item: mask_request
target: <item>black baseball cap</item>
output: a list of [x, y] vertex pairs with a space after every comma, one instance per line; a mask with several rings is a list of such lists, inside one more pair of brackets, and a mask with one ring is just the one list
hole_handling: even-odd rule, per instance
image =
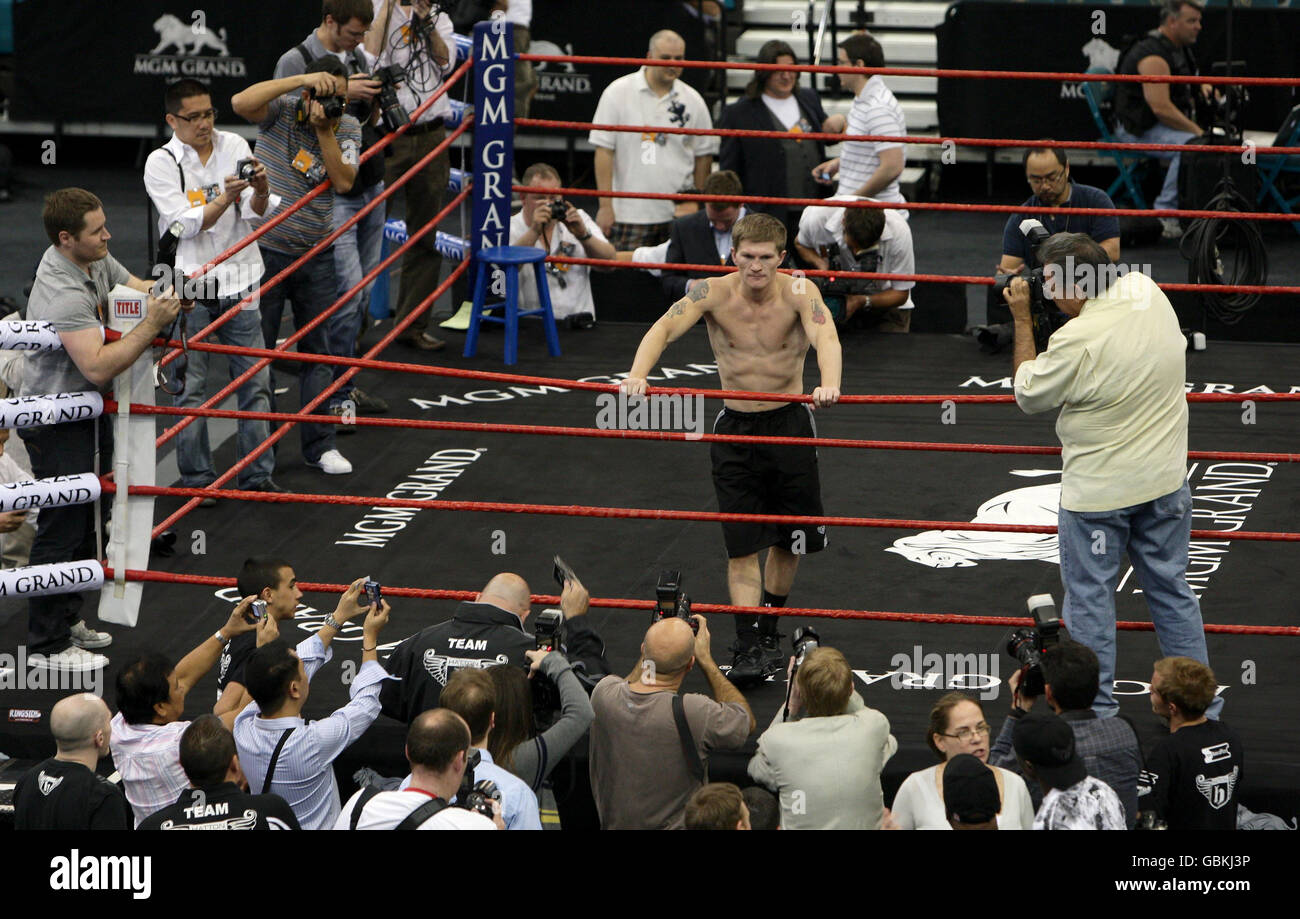
[[1032, 764], [1036, 775], [1053, 787], [1063, 789], [1070, 787], [1085, 779], [1087, 771], [1082, 759], [1077, 753], [1074, 733], [1069, 724], [1054, 713], [1031, 711], [1016, 722], [1013, 732], [1013, 743], [1016, 754], [1022, 759]]
[[1002, 808], [995, 775], [991, 769], [972, 754], [960, 754], [950, 758], [945, 765], [943, 779], [943, 796], [947, 817], [955, 817], [964, 824], [984, 823], [994, 818]]

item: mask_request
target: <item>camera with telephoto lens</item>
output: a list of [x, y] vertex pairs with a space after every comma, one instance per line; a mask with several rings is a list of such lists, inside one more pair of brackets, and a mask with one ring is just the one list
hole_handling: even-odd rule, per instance
[[[530, 680], [532, 694], [534, 721], [539, 730], [543, 730], [555, 721], [562, 706], [558, 688], [550, 679], [543, 675], [540, 670]], [[559, 633], [564, 621], [562, 610], [547, 609], [538, 615], [534, 624], [536, 650], [561, 653]], [[525, 660], [524, 666], [525, 672], [531, 671], [531, 664]]]
[[384, 125], [389, 132], [394, 132], [409, 123], [409, 115], [399, 101], [396, 86], [406, 81], [406, 74], [401, 65], [393, 64], [375, 70], [371, 77], [382, 85], [375, 99], [375, 103], [379, 108]]
[[693, 632], [698, 633], [698, 621], [692, 616], [689, 596], [683, 591], [680, 570], [663, 570], [656, 585], [656, 605], [652, 613], [652, 624], [667, 619], [676, 617], [685, 620], [691, 627]]
[[[840, 326], [847, 319], [846, 300], [849, 296], [860, 295], [867, 296], [880, 290], [880, 283], [869, 279], [832, 277], [816, 277], [815, 282], [835, 323]], [[827, 248], [828, 270], [847, 272], [874, 272], [878, 270], [879, 258], [878, 249], [863, 250], [855, 255], [837, 243], [831, 243]]]
[[1042, 669], [1043, 656], [1047, 649], [1060, 645], [1063, 631], [1068, 638], [1063, 621], [1057, 616], [1053, 598], [1047, 594], [1038, 594], [1030, 597], [1026, 603], [1035, 623], [1034, 627], [1015, 629], [1007, 640], [1006, 653], [1020, 662], [1022, 673], [1018, 691], [1021, 695], [1028, 698], [1037, 698], [1043, 694], [1045, 685]]
[[256, 175], [256, 161], [251, 158], [239, 159], [236, 165], [236, 176], [241, 180], [248, 182], [252, 182]]
[[[1016, 278], [1023, 278], [1029, 285], [1031, 322], [1037, 351], [1041, 353], [1046, 350], [1051, 335], [1063, 322], [1046, 291], [1044, 268], [1037, 264], [1037, 249], [1050, 236], [1039, 220], [1029, 218], [1021, 221], [1020, 228], [1028, 243], [1024, 271], [1018, 275], [1001, 275], [995, 278], [992, 294], [997, 302], [1005, 303], [1004, 293]], [[979, 343], [995, 353], [1011, 343], [1014, 338], [1013, 322], [975, 328], [975, 334]]]
[[494, 800], [498, 802], [502, 800], [501, 792], [495, 783], [489, 780], [475, 781], [474, 769], [481, 763], [481, 751], [473, 748], [468, 755], [466, 767], [456, 797], [455, 806], [469, 811], [476, 812], [491, 819], [495, 816], [490, 802]]

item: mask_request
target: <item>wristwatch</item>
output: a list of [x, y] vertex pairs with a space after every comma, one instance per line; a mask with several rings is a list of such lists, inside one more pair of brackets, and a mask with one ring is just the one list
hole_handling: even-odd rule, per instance
[[340, 632], [343, 630], [343, 625], [337, 621], [332, 614], [327, 615], [324, 621], [323, 625], [334, 629]]
[[225, 637], [220, 630], [214, 633], [213, 637], [219, 641], [223, 648], [229, 645], [232, 639]]

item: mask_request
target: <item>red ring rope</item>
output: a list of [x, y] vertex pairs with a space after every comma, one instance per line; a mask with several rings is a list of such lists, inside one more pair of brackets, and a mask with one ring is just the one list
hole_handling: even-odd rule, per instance
[[[1034, 622], [1029, 618], [982, 616], [963, 614], [937, 614], [786, 607], [775, 609], [768, 607], [746, 607], [692, 602], [692, 611], [701, 613], [750, 614], [859, 620], [1009, 627], [1033, 626]], [[148, 570], [126, 569], [124, 579], [131, 581], [227, 587], [238, 586], [235, 578], [180, 574]], [[384, 585], [385, 595], [422, 599], [472, 601], [478, 598], [478, 591], [391, 587]], [[1207, 624], [1202, 627], [1206, 633], [1243, 635], [1300, 636], [1300, 627]], [[657, 605], [652, 601], [592, 597], [589, 602], [591, 607], [636, 610], [651, 610]], [[342, 594], [350, 585], [299, 581], [298, 585], [304, 592]], [[1132, 631], [1154, 631], [1153, 623], [1138, 621], [1117, 621], [1116, 629]], [[531, 603], [558, 605], [559, 597], [552, 595], [530, 595]], [[105, 568], [106, 580], [115, 577], [114, 568]]]

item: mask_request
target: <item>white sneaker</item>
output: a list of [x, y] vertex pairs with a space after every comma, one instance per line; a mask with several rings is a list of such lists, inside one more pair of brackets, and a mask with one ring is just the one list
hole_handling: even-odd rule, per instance
[[27, 660], [31, 666], [60, 672], [85, 672], [105, 668], [110, 660], [103, 655], [87, 651], [74, 645], [63, 651], [49, 656], [37, 654], [30, 655]]
[[336, 449], [324, 452], [319, 460], [307, 464], [320, 469], [327, 474], [332, 475], [350, 474], [353, 470], [352, 464]]
[[1184, 234], [1178, 218], [1160, 218], [1160, 222], [1162, 226], [1162, 238], [1167, 240], [1178, 239]]
[[83, 620], [78, 622], [71, 628], [70, 632], [72, 643], [79, 648], [89, 650], [98, 650], [112, 645], [113, 638], [109, 633], [96, 631], [88, 627]]

